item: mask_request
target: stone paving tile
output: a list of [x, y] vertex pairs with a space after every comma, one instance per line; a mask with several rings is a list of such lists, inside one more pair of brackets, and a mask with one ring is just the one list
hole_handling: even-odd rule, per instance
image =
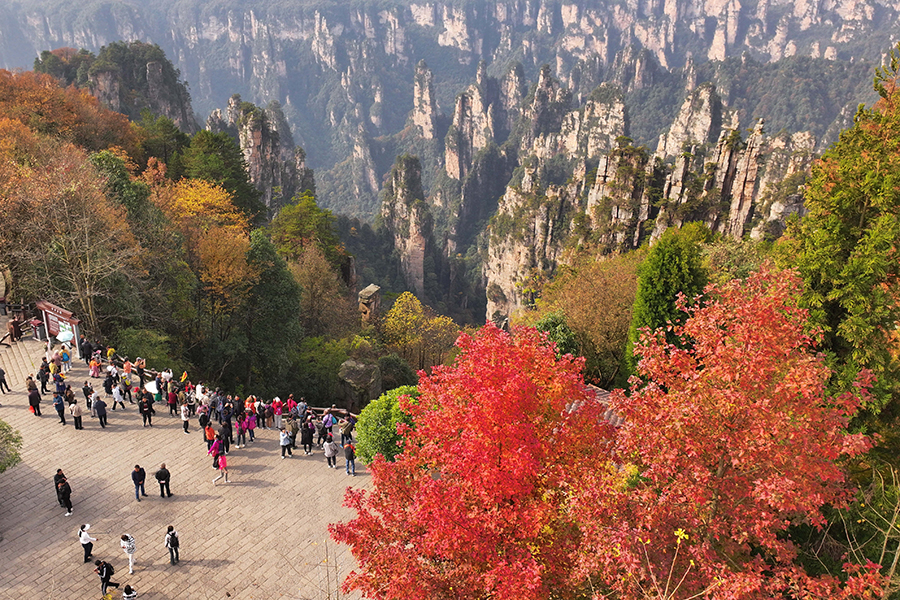
[[[233, 448], [228, 456], [230, 484], [213, 486], [214, 471], [194, 418], [189, 436], [182, 433], [180, 419], [158, 411], [152, 428], [143, 428], [135, 405], [110, 413], [108, 429], [101, 429], [97, 420], [84, 416], [84, 430], [76, 431], [68, 414], [66, 426], [60, 425], [49, 396], [44, 396], [41, 419], [28, 412], [23, 378], [39, 363], [44, 346], [33, 341], [0, 348], [0, 366], [6, 370], [13, 393], [0, 396], [0, 417], [23, 434], [22, 463], [0, 476], [0, 598], [88, 599], [101, 597], [99, 581], [91, 565], [82, 564], [82, 549], [76, 537], [79, 524], [91, 522], [95, 557], [108, 560], [117, 568], [113, 581], [134, 585], [142, 600], [187, 599], [300, 599], [349, 598], [335, 592], [335, 565], [342, 578], [356, 565], [347, 548], [327, 539], [326, 525], [352, 516], [340, 503], [347, 485], [366, 487], [370, 478], [363, 472], [351, 479], [341, 470], [328, 469], [321, 452], [281, 460], [276, 431], [257, 430], [257, 440], [245, 449]], [[66, 517], [56, 501], [52, 478], [57, 468], [63, 468], [73, 488], [74, 516]], [[163, 540], [167, 524], [175, 525], [181, 537], [181, 563], [171, 567]], [[128, 575], [127, 560], [117, 541], [120, 534], [130, 532], [137, 541], [135, 574]], [[136, 503], [129, 474], [136, 463], [147, 469], [146, 499]], [[172, 498], [162, 499], [152, 475], [163, 461], [172, 473]], [[80, 388], [89, 373], [82, 363], [76, 365], [69, 377], [82, 403]], [[324, 566], [326, 546], [331, 562]]]

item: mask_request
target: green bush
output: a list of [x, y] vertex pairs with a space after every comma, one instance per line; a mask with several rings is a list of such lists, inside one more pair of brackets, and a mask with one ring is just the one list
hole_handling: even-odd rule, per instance
[[409, 415], [400, 408], [398, 400], [400, 396], [408, 395], [416, 399], [419, 395], [416, 386], [402, 386], [384, 393], [377, 399], [369, 403], [361, 412], [357, 426], [358, 435], [357, 450], [357, 455], [367, 464], [371, 463], [376, 455], [382, 455], [387, 461], [393, 461], [402, 450], [402, 438], [397, 432], [397, 425], [401, 422], [412, 426], [412, 421]]

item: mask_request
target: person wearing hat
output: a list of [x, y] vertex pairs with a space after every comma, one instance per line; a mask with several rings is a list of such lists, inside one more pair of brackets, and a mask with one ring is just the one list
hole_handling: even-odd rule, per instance
[[277, 395], [273, 400], [272, 405], [274, 420], [275, 427], [278, 431], [282, 429], [282, 423], [283, 403]]
[[83, 524], [79, 530], [79, 539], [84, 551], [84, 563], [88, 563], [92, 555], [93, 542], [97, 539], [92, 537], [87, 533], [91, 526], [90, 524]]

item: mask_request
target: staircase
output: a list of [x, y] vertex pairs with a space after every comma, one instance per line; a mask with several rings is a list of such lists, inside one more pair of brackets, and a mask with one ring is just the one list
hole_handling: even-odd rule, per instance
[[[34, 340], [29, 333], [21, 341], [14, 343], [8, 341], [0, 346], [0, 367], [5, 371], [8, 384], [14, 392], [25, 392], [24, 383], [28, 374], [36, 375], [41, 363], [41, 359], [44, 355], [46, 347], [45, 343]], [[5, 333], [9, 316], [0, 316], [0, 331]]]

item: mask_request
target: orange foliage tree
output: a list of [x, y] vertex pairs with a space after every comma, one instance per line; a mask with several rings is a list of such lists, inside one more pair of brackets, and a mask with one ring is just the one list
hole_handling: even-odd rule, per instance
[[121, 302], [135, 281], [143, 276], [139, 259], [139, 247], [128, 225], [124, 208], [108, 200], [105, 193], [105, 181], [91, 164], [85, 152], [71, 144], [34, 134], [19, 123], [6, 119], [0, 122], [0, 163], [0, 222], [4, 223], [4, 235], [0, 236], [0, 252], [12, 272], [22, 298], [38, 296], [75, 309], [85, 322], [88, 330], [99, 334], [105, 325], [127, 309]]
[[105, 108], [86, 90], [70, 86], [64, 89], [53, 76], [31, 72], [14, 72], [0, 69], [0, 115], [19, 121], [37, 133], [58, 136], [87, 150], [94, 151], [118, 146], [124, 149], [133, 157], [139, 156], [139, 137], [125, 116]]

